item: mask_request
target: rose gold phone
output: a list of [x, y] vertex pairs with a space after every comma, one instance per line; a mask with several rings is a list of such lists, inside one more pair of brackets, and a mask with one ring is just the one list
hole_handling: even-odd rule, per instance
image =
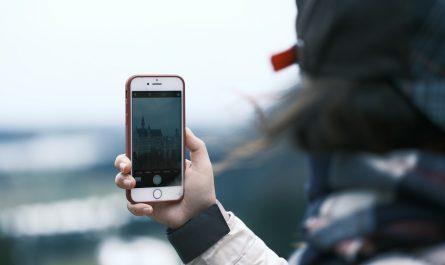
[[184, 181], [185, 157], [184, 139], [185, 133], [185, 109], [184, 102], [185, 84], [182, 78], [178, 76], [160, 75], [138, 75], [128, 78], [126, 85], [126, 153], [132, 162], [132, 175], [136, 181], [136, 187], [131, 190], [127, 190], [127, 199], [132, 202], [148, 202], [181, 200], [184, 193], [183, 185]]

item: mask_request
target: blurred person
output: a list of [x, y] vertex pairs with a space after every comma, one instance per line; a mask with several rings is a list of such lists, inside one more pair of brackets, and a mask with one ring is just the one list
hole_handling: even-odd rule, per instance
[[[185, 195], [182, 201], [147, 204], [128, 204], [128, 209], [135, 215], [149, 217], [168, 227], [167, 236], [184, 263], [199, 264], [445, 264], [445, 137], [445, 50], [445, 0], [390, 0], [386, 1], [320, 0], [297, 0], [297, 45], [274, 59], [275, 68], [279, 69], [297, 61], [301, 70], [302, 80], [295, 98], [286, 99], [264, 133], [265, 142], [271, 144], [279, 137], [289, 136], [308, 153], [311, 173], [307, 186], [308, 205], [303, 223], [304, 244], [287, 260], [279, 257], [233, 213], [227, 212], [216, 199], [212, 166], [204, 142], [186, 128], [186, 145], [190, 152], [190, 161], [186, 160], [185, 183]], [[136, 184], [131, 175], [131, 162], [124, 154], [116, 157], [115, 166], [120, 172], [114, 180], [119, 187], [130, 190]]]

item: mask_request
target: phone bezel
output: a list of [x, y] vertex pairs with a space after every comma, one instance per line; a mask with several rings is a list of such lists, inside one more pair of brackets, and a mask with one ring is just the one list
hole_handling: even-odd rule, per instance
[[[180, 76], [174, 75], [136, 75], [131, 77], [127, 80], [126, 89], [126, 136], [127, 140], [126, 147], [126, 154], [131, 160], [132, 149], [132, 95], [132, 91], [182, 91], [181, 110], [181, 128], [182, 132], [181, 143], [183, 162], [181, 164], [181, 186], [157, 187], [136, 188], [129, 190], [126, 192], [128, 200], [133, 203], [166, 201], [176, 201], [182, 199], [184, 192], [185, 153], [185, 82]], [[155, 198], [153, 194], [155, 190], [161, 190], [162, 195], [159, 199]], [[152, 83], [162, 83], [154, 86], [153, 87]], [[146, 84], [150, 82], [150, 86]]]

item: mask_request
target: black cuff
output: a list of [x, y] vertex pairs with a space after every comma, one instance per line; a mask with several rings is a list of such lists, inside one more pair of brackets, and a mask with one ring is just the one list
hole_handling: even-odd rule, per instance
[[230, 230], [218, 206], [215, 204], [180, 227], [174, 230], [170, 229], [167, 229], [167, 235], [168, 239], [173, 246], [184, 263], [188, 263], [203, 253], [231, 231]]

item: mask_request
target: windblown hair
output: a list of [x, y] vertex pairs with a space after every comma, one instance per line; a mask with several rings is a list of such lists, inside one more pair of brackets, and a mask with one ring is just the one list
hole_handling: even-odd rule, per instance
[[393, 83], [384, 81], [362, 81], [358, 82], [348, 81], [324, 80], [326, 81], [307, 81], [301, 94], [301, 98], [296, 103], [297, 107], [294, 112], [277, 124], [281, 127], [292, 127], [295, 139], [300, 147], [309, 151], [330, 151], [334, 150], [376, 152], [385, 152], [393, 149], [410, 148], [433, 148], [441, 149], [445, 138], [445, 134], [410, 103], [400, 92]]
[[263, 132], [259, 138], [250, 141], [231, 152], [226, 159], [215, 165], [215, 171], [220, 171], [230, 167], [241, 159], [255, 154], [268, 146], [284, 135], [291, 136], [299, 148], [311, 152], [350, 151], [381, 153], [396, 149], [410, 148], [431, 149], [437, 151], [445, 151], [445, 133], [431, 122], [404, 97], [392, 82], [382, 80], [356, 81], [330, 80], [314, 81], [304, 80], [299, 91], [289, 98], [284, 98], [283, 103], [277, 105], [271, 115], [266, 115], [254, 101], [250, 100], [254, 106]]

